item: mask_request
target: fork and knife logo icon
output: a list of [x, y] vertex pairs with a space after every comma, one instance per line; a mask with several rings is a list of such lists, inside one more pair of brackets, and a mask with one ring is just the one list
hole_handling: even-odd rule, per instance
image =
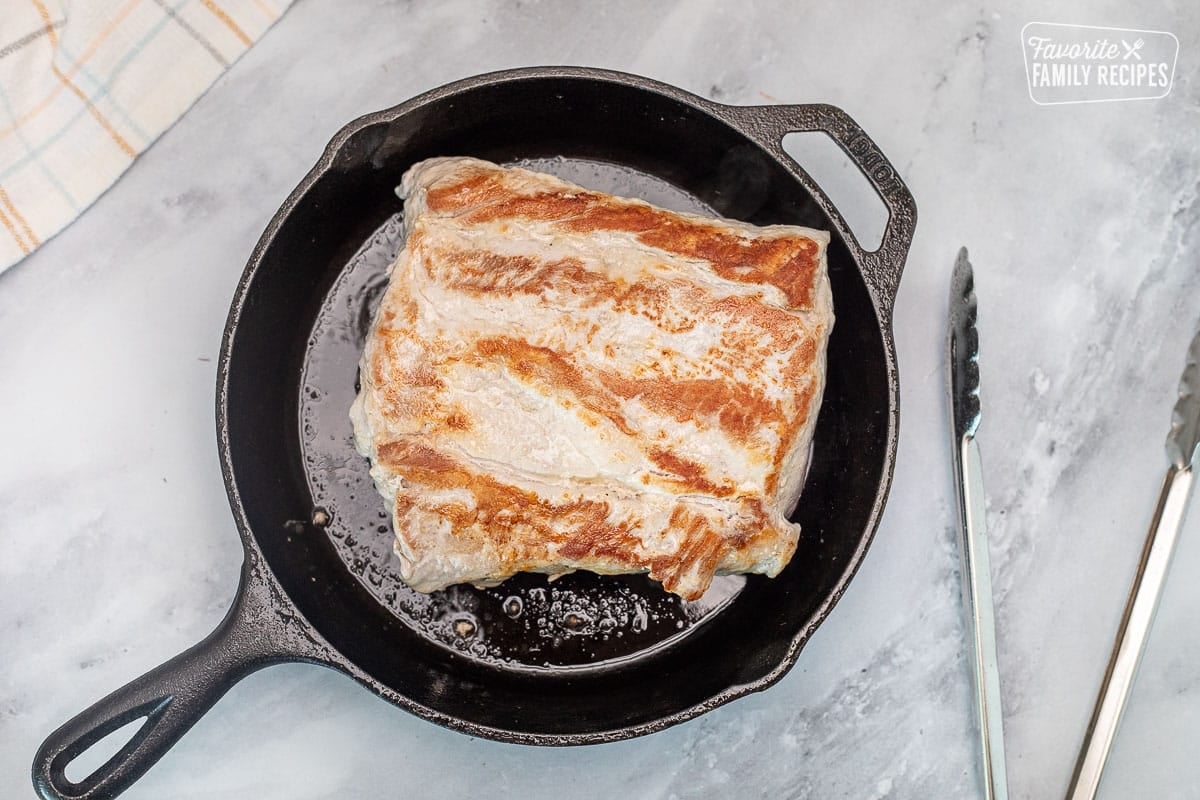
[[1126, 49], [1122, 59], [1127, 61], [1131, 56], [1140, 62], [1143, 56], [1138, 52], [1145, 44], [1143, 39], [1139, 38], [1131, 44], [1123, 39], [1121, 41], [1122, 46]]

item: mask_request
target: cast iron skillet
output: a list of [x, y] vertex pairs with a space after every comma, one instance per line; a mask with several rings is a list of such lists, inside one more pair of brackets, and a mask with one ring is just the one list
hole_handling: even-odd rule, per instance
[[[845, 113], [828, 105], [731, 107], [637, 76], [581, 68], [534, 68], [484, 75], [452, 84], [346, 125], [273, 218], [251, 256], [232, 303], [221, 351], [216, 404], [219, 449], [226, 486], [246, 555], [238, 594], [226, 618], [203, 642], [113, 693], [54, 731], [36, 754], [32, 779], [44, 798], [108, 798], [125, 790], [236, 682], [259, 668], [284, 661], [305, 661], [339, 669], [382, 697], [419, 716], [471, 735], [525, 744], [568, 745], [605, 742], [656, 732], [774, 683], [793, 665], [806, 641], [842, 595], [877, 527], [892, 475], [898, 425], [898, 384], [891, 308], [916, 221], [913, 199], [886, 158]], [[640, 579], [574, 575], [548, 586], [543, 577], [521, 576], [496, 590], [455, 589], [432, 598], [416, 598], [388, 575], [386, 511], [349, 444], [347, 413], [361, 337], [379, 281], [374, 278], [390, 255], [385, 223], [402, 209], [392, 190], [405, 169], [417, 160], [440, 155], [472, 155], [500, 162], [557, 157], [663, 180], [691, 202], [751, 223], [793, 223], [831, 230], [828, 262], [837, 319], [829, 345], [827, 387], [815, 436], [813, 461], [796, 518], [805, 530], [793, 561], [777, 578], [728, 579], [715, 601], [687, 607]], [[891, 214], [879, 249], [865, 252], [821, 190], [780, 147], [784, 134], [819, 130], [836, 139], [878, 191]], [[143, 717], [146, 721], [118, 753], [83, 781], [69, 782], [63, 771], [71, 760], [114, 729]]]

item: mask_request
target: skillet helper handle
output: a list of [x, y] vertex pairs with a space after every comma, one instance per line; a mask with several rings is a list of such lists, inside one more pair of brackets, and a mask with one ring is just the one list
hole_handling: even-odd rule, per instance
[[[901, 277], [916, 226], [916, 206], [913, 197], [893, 166], [879, 148], [847, 113], [829, 104], [804, 104], [800, 105], [739, 106], [720, 106], [718, 113], [737, 122], [739, 126], [784, 163], [791, 165], [806, 188], [837, 227], [858, 262], [864, 265], [864, 276], [879, 308], [889, 323]], [[788, 133], [821, 132], [832, 138], [848, 156], [878, 194], [888, 211], [888, 218], [879, 247], [871, 252], [864, 249], [843, 218], [813, 179], [782, 147], [782, 140]]]
[[[236, 599], [225, 618], [209, 636], [191, 648], [108, 695], [55, 730], [40, 747], [33, 762], [33, 784], [42, 800], [106, 800], [117, 796], [146, 772], [235, 683], [265, 665], [298, 658], [287, 654], [256, 621], [270, 600], [263, 578], [244, 568]], [[146, 719], [120, 751], [78, 783], [67, 778], [64, 771], [69, 763], [101, 739], [121, 727], [142, 718]]]

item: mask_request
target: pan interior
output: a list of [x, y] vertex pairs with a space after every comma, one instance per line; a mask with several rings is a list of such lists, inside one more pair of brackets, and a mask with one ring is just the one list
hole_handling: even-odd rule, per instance
[[[594, 742], [657, 730], [778, 680], [843, 590], [871, 539], [891, 461], [891, 361], [887, 335], [858, 264], [822, 206], [765, 146], [712, 109], [640, 78], [548, 71], [471, 80], [349, 125], [268, 227], [235, 299], [218, 397], [223, 465], [246, 546], [261, 555], [295, 609], [335, 650], [325, 661], [357, 676], [375, 691], [416, 713], [476, 735], [530, 743]], [[549, 585], [539, 576], [519, 576], [492, 593], [457, 593], [404, 614], [390, 608], [384, 578], [367, 565], [388, 563], [391, 539], [385, 506], [366, 477], [366, 462], [350, 448], [348, 412], [361, 343], [370, 315], [369, 294], [394, 253], [395, 243], [364, 251], [372, 267], [347, 271], [347, 265], [403, 207], [392, 191], [403, 171], [424, 157], [472, 155], [501, 163], [537, 157], [621, 165], [683, 191], [723, 216], [756, 224], [797, 224], [831, 231], [829, 275], [837, 319], [829, 341], [827, 379], [804, 495], [793, 517], [803, 530], [791, 564], [773, 579], [749, 575], [724, 605], [678, 627], [680, 608], [646, 607], [647, 630], [627, 640], [638, 617], [636, 598], [670, 599], [645, 579], [606, 579], [606, 592], [576, 590], [576, 582], [596, 580], [583, 573]], [[520, 589], [523, 624], [534, 625], [535, 588], [562, 590], [558, 600], [610, 598], [625, 589], [631, 615], [622, 637], [564, 636], [551, 655], [521, 653], [495, 629], [508, 620], [503, 601]], [[453, 632], [477, 629], [459, 645], [430, 633], [429, 620], [448, 622]], [[563, 624], [599, 625], [604, 615], [584, 619], [560, 604]], [[668, 199], [624, 186], [594, 185], [668, 204]], [[318, 504], [333, 515], [325, 530], [311, 522]], [[499, 606], [458, 607], [487, 598]]]
[[[348, 410], [356, 392], [357, 364], [378, 303], [387, 283], [388, 269], [403, 245], [402, 212], [396, 213], [377, 229], [347, 263], [324, 298], [308, 343], [300, 398], [301, 444], [310, 492], [315, 502], [330, 517], [325, 529], [341, 561], [373, 598], [421, 636], [476, 660], [508, 668], [532, 669], [600, 667], [679, 640], [729, 604], [746, 583], [744, 576], [718, 576], [702, 599], [685, 603], [643, 575], [603, 576], [581, 571], [550, 582], [544, 575], [522, 574], [488, 590], [460, 584], [428, 595], [412, 590], [400, 580], [398, 560], [392, 552], [393, 531], [388, 507], [371, 482], [368, 461], [355, 451]], [[520, 159], [515, 165], [552, 174], [594, 190], [638, 198], [667, 209], [716, 216], [708, 205], [669, 182], [625, 166], [585, 158]]]

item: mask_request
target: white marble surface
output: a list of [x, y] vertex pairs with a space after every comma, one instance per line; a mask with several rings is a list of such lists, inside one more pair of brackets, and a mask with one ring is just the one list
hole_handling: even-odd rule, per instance
[[[263, 225], [344, 121], [456, 78], [496, 68], [557, 62], [639, 72], [730, 103], [827, 101], [847, 109], [894, 160], [917, 198], [921, 218], [895, 313], [902, 385], [901, 441], [893, 494], [875, 544], [846, 596], [778, 686], [651, 738], [580, 749], [534, 749], [471, 739], [408, 716], [332, 672], [305, 666], [272, 667], [239, 684], [126, 796], [131, 797], [633, 797], [962, 798], [975, 796], [942, 390], [943, 329], [950, 263], [959, 244], [971, 245], [981, 301], [985, 419], [981, 437], [991, 516], [1011, 786], [1015, 798], [1061, 797], [1098, 683], [1165, 463], [1162, 446], [1184, 351], [1199, 314], [1200, 12], [1193, 3], [954, 4], [911, 7], [774, 2], [574, 3], [485, 0], [395, 3], [302, 1], [82, 218], [0, 282], [0, 796], [28, 797], [31, 754], [48, 731], [102, 695], [202, 638], [221, 618], [235, 589], [241, 553], [218, 472], [212, 410], [217, 348], [234, 284]], [[1200, 798], [1200, 582], [1200, 513], [1188, 522], [1104, 791], [1104, 797]], [[1182, 42], [1174, 91], [1161, 101], [1038, 108], [1027, 95], [1018, 31], [1031, 19], [1168, 30]]]

